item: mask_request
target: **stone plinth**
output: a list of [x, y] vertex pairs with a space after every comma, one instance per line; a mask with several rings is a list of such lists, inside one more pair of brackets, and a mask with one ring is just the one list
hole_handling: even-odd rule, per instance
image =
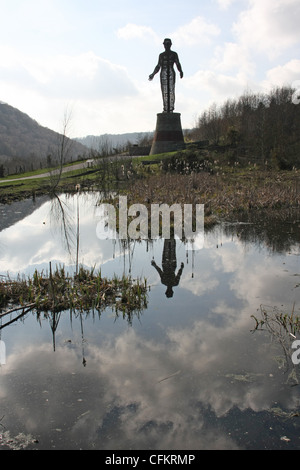
[[158, 154], [166, 152], [175, 151], [180, 145], [184, 144], [184, 140], [183, 135], [181, 124], [181, 113], [157, 113], [157, 119], [156, 130], [154, 136], [150, 153], [150, 155]]

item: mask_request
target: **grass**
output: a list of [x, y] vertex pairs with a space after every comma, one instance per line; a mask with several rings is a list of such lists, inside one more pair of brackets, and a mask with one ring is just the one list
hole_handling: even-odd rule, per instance
[[115, 276], [111, 280], [101, 276], [101, 271], [97, 272], [93, 269], [79, 268], [78, 273], [71, 276], [67, 274], [64, 267], [56, 267], [52, 273], [52, 267], [50, 262], [48, 275], [35, 271], [32, 277], [13, 280], [8, 278], [0, 279], [0, 309], [5, 311], [0, 314], [0, 318], [18, 311], [29, 311], [34, 310], [38, 313], [45, 313], [49, 312], [56, 313], [68, 310], [72, 311], [87, 312], [96, 310], [100, 312], [109, 307], [113, 309], [117, 316], [121, 314], [129, 319], [135, 314], [139, 314], [143, 309], [147, 308], [147, 282], [126, 277], [119, 278]]
[[[300, 199], [300, 175], [298, 171], [279, 171], [266, 166], [260, 167], [254, 164], [243, 163], [232, 161], [230, 164], [226, 157], [206, 150], [196, 151], [188, 150], [177, 152], [129, 159], [112, 163], [108, 160], [103, 161], [93, 168], [71, 171], [62, 174], [57, 190], [59, 192], [74, 192], [79, 183], [81, 189], [110, 190], [118, 190], [128, 195], [128, 203], [166, 203], [170, 205], [174, 203], [199, 204], [205, 204], [205, 215], [207, 221], [237, 213], [257, 209], [271, 209], [299, 207]], [[5, 203], [18, 199], [48, 193], [51, 188], [49, 177], [12, 182], [7, 179], [5, 183], [0, 184], [0, 202]]]
[[[6, 203], [10, 203], [17, 200], [48, 194], [51, 192], [51, 180], [49, 176], [38, 178], [34, 178], [27, 180], [11, 181], [8, 177], [4, 182], [0, 184], [0, 203], [4, 204]], [[72, 170], [70, 166], [70, 171], [63, 173], [59, 184], [57, 188], [58, 192], [66, 191], [67, 192], [76, 192], [76, 185], [83, 180], [85, 185], [89, 186], [89, 176], [96, 172], [92, 170]], [[23, 178], [22, 174], [18, 179]]]
[[186, 175], [182, 174], [170, 173], [151, 175], [147, 178], [135, 181], [127, 192], [129, 206], [134, 203], [151, 204], [155, 203], [171, 205], [175, 203], [184, 204], [204, 204], [205, 218], [205, 226], [213, 225], [220, 219], [240, 216], [246, 213], [263, 210], [267, 210], [299, 208], [300, 204], [300, 183], [298, 174], [290, 172], [278, 172], [259, 170], [252, 171], [248, 170], [238, 170], [224, 174], [203, 172], [193, 173]]
[[[20, 179], [25, 177], [28, 178], [33, 178], [39, 175], [49, 173], [58, 168], [48, 167], [50, 168], [38, 169], [22, 173], [18, 173], [9, 175], [4, 178], [0, 178], [0, 180], [4, 180], [4, 179], [8, 181], [12, 179]], [[70, 172], [72, 170], [72, 166], [79, 164], [84, 162], [84, 160], [80, 161], [77, 161], [65, 164], [63, 168], [70, 168]]]

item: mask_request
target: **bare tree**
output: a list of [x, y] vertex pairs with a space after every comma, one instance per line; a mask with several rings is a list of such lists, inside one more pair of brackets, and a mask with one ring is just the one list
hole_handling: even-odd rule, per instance
[[60, 181], [62, 173], [64, 163], [66, 163], [70, 154], [72, 146], [73, 141], [67, 136], [69, 132], [72, 118], [72, 111], [67, 107], [65, 110], [63, 119], [62, 124], [62, 133], [58, 135], [58, 142], [57, 147], [54, 152], [55, 157], [58, 162], [59, 168], [52, 171], [50, 176], [51, 182], [51, 191], [54, 192], [58, 185]]

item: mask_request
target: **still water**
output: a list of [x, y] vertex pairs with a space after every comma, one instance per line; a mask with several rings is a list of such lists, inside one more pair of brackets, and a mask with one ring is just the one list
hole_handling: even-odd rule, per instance
[[[175, 449], [300, 449], [300, 400], [298, 379], [300, 367], [291, 362], [291, 338], [288, 334], [274, 337], [267, 331], [253, 331], [255, 322], [251, 315], [261, 318], [261, 305], [272, 313], [274, 307], [286, 313], [300, 314], [300, 216], [277, 214], [275, 220], [265, 215], [259, 220], [226, 221], [205, 232], [204, 243], [187, 250], [183, 242], [176, 240], [168, 246], [165, 240], [134, 242], [125, 245], [115, 240], [99, 240], [96, 234], [97, 223], [96, 208], [100, 197], [96, 193], [50, 199], [45, 198], [20, 202], [0, 207], [0, 276], [31, 275], [35, 270], [47, 272], [50, 263], [64, 266], [71, 273], [77, 261], [84, 266], [100, 268], [104, 276], [123, 275], [146, 278], [149, 286], [148, 306], [129, 323], [126, 318], [118, 317], [108, 308], [99, 313], [70, 314], [69, 310], [58, 315], [39, 318], [32, 312], [6, 327], [0, 322], [0, 338], [6, 347], [6, 363], [0, 367], [0, 448], [57, 449]], [[172, 285], [166, 286], [158, 268], [172, 269]], [[166, 266], [165, 249], [171, 250], [171, 265]]]

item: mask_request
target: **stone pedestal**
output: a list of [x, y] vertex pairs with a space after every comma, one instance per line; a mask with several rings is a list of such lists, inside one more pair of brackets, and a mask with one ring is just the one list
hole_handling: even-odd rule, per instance
[[166, 152], [175, 151], [182, 145], [184, 144], [184, 140], [183, 135], [181, 124], [181, 113], [157, 113], [157, 119], [156, 130], [154, 136], [150, 153], [150, 155], [158, 154]]

